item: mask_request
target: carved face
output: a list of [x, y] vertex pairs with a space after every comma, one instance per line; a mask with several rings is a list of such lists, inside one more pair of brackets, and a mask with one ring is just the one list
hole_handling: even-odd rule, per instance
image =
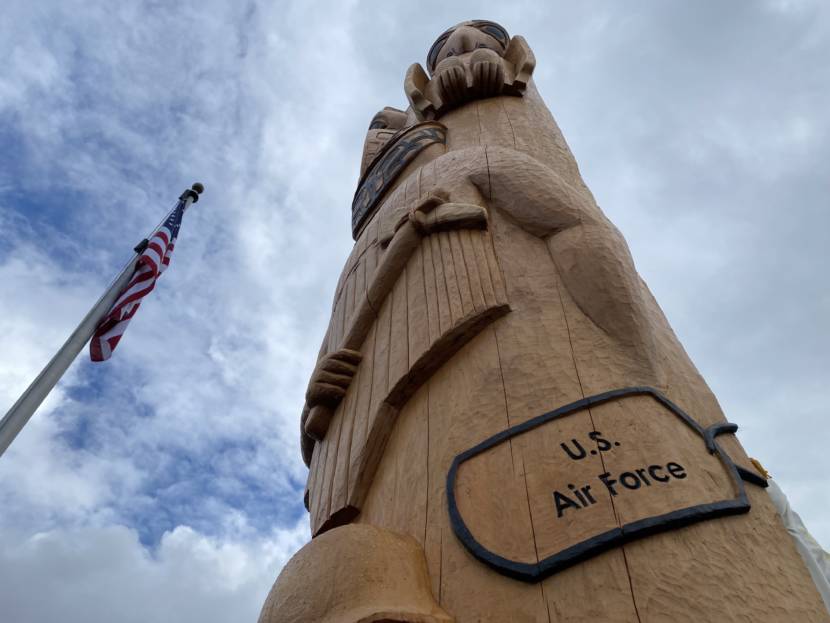
[[484, 20], [474, 20], [461, 23], [446, 31], [440, 35], [431, 48], [427, 57], [427, 67], [431, 75], [440, 61], [451, 56], [459, 56], [470, 53], [479, 48], [485, 48], [490, 49], [502, 56], [506, 50], [509, 42], [509, 36], [506, 30], [497, 23]]
[[407, 116], [405, 112], [390, 107], [386, 107], [375, 115], [371, 122], [366, 136], [361, 164], [361, 176], [375, 157], [392, 137], [407, 124]]

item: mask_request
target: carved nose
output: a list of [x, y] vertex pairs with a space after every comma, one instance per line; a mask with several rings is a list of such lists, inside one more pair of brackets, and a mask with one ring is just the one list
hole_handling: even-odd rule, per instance
[[474, 51], [476, 49], [479, 32], [475, 29], [470, 27], [462, 26], [453, 32], [449, 38], [446, 45], [453, 55], [459, 55]]

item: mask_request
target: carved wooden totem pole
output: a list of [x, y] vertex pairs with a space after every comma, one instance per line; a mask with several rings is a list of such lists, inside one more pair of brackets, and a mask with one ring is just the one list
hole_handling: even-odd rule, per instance
[[354, 245], [336, 289], [332, 316], [302, 414], [302, 452], [310, 469], [305, 496], [314, 537], [284, 568], [262, 609], [261, 622], [679, 621], [828, 621], [828, 614], [763, 488], [767, 483], [748, 460], [713, 395], [689, 359], [635, 267], [623, 237], [598, 208], [559, 129], [531, 81], [536, 59], [524, 39], [487, 20], [462, 23], [441, 35], [428, 53], [427, 70], [412, 64], [403, 83], [410, 107], [379, 111], [369, 126], [352, 214]]

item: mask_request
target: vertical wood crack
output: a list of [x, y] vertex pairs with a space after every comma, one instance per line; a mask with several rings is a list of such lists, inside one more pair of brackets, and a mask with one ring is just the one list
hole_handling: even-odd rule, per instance
[[[580, 390], [581, 397], [585, 399], [585, 393], [579, 372], [569, 324], [560, 285], [561, 278], [555, 260], [548, 244], [546, 244], [547, 250], [557, 274], [556, 286], [565, 323], [574, 368], [577, 378]], [[625, 546], [621, 544], [620, 549], [622, 553], [624, 565], [629, 586], [632, 603], [638, 623], [642, 623], [637, 605], [633, 587], [633, 582], [625, 551]], [[621, 524], [618, 512], [614, 503], [613, 497], [609, 491], [608, 495], [618, 528]], [[597, 441], [595, 439], [595, 444], [597, 447], [597, 453], [600, 459], [603, 471], [607, 471], [605, 465], [604, 458], [599, 450]], [[593, 417], [592, 411], [589, 406], [587, 410], [592, 429], [596, 433], [596, 428]]]

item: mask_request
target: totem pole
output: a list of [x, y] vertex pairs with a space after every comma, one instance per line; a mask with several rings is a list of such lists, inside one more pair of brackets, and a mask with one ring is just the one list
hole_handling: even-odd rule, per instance
[[305, 495], [314, 538], [286, 564], [263, 607], [260, 623], [405, 621], [423, 623], [497, 621], [828, 621], [827, 611], [764, 490], [767, 481], [748, 459], [711, 391], [691, 362], [635, 268], [625, 241], [597, 206], [560, 131], [532, 83], [535, 58], [524, 39], [487, 20], [456, 25], [438, 38], [427, 55], [427, 70], [414, 63], [405, 74], [406, 111], [384, 108], [370, 123], [351, 215], [355, 245], [336, 288], [331, 319], [302, 413], [302, 453], [310, 469]]

